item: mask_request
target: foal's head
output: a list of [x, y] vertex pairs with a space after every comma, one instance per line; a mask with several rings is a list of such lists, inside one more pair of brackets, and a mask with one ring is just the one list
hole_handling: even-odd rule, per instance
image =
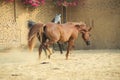
[[76, 26], [80, 33], [81, 32], [82, 33], [82, 37], [84, 41], [85, 41], [87, 45], [90, 45], [90, 32], [92, 28], [91, 27], [87, 27], [85, 23], [81, 22], [80, 23], [76, 25]]

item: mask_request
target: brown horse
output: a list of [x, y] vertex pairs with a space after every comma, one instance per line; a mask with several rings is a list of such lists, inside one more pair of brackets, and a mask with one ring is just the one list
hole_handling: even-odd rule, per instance
[[87, 27], [85, 23], [81, 22], [80, 23], [72, 22], [68, 22], [64, 24], [58, 24], [50, 22], [48, 23], [44, 26], [41, 25], [43, 24], [39, 25], [35, 25], [39, 28], [38, 31], [34, 31], [34, 29], [32, 33], [30, 30], [29, 34], [32, 34], [28, 36], [28, 43], [30, 43], [31, 39], [32, 41], [38, 32], [40, 36], [41, 35], [42, 35], [41, 37], [42, 41], [41, 39], [42, 42], [39, 48], [39, 58], [40, 58], [43, 46], [44, 47], [50, 52], [50, 54], [48, 56], [50, 59], [51, 52], [50, 51], [48, 47], [54, 43], [58, 42], [62, 43], [67, 42], [68, 44], [66, 56], [66, 59], [68, 59], [69, 52], [72, 48], [73, 46], [74, 48], [74, 43], [75, 41], [78, 37], [79, 32], [83, 33], [82, 34], [82, 37], [84, 41], [85, 41], [87, 45], [90, 45], [90, 33], [91, 27]]

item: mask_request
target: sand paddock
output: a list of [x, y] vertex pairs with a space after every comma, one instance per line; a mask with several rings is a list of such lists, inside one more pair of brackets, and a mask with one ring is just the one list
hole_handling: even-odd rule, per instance
[[19, 49], [20, 50], [15, 49], [17, 50], [3, 51], [1, 51], [0, 54], [0, 80], [120, 80], [120, 50], [78, 50], [80, 51], [76, 50], [72, 51], [72, 54], [70, 54], [69, 60], [65, 60], [65, 51], [62, 55], [57, 51], [52, 55], [50, 60], [46, 59], [44, 52], [41, 56], [42, 58], [39, 62], [38, 57], [38, 52], [39, 51], [35, 50], [31, 53], [27, 50], [23, 50]]

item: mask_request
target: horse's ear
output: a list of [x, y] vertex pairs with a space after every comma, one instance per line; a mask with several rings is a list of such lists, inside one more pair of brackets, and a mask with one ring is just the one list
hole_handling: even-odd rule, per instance
[[75, 26], [79, 28], [83, 27], [85, 25], [83, 24], [76, 24]]
[[88, 31], [91, 31], [92, 27], [90, 27], [89, 26]]
[[78, 23], [75, 23], [75, 27], [80, 28], [81, 28], [85, 26], [86, 26], [86, 24], [82, 22]]
[[74, 26], [78, 29], [81, 27], [79, 26], [81, 25], [77, 24]]

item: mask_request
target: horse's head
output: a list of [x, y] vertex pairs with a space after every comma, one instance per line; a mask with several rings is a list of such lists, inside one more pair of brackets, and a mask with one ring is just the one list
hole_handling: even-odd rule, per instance
[[82, 33], [82, 37], [84, 41], [85, 41], [87, 45], [90, 45], [90, 32], [92, 28], [91, 27], [87, 27], [85, 23], [81, 22], [79, 23], [78, 23], [75, 25], [79, 31], [80, 32]]

